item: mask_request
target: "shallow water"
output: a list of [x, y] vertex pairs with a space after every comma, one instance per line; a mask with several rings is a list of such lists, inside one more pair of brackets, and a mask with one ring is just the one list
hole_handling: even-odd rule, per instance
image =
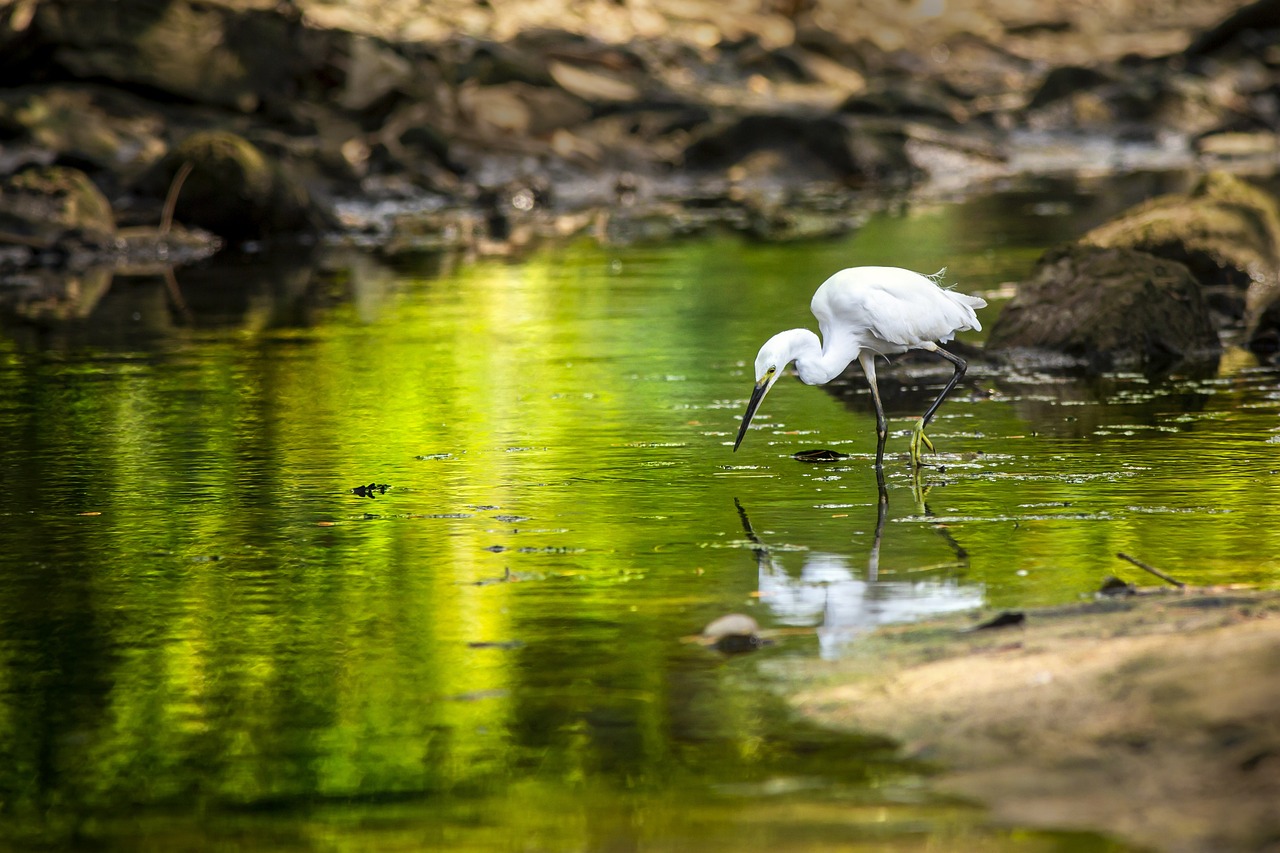
[[[86, 323], [37, 329], [9, 323], [0, 344], [0, 460], [7, 488], [0, 495], [0, 847], [101, 845], [109, 849], [448, 850], [1122, 850], [1100, 838], [989, 828], [980, 811], [929, 795], [926, 769], [902, 763], [883, 740], [822, 734], [790, 721], [761, 672], [793, 656], [838, 655], [874, 625], [954, 611], [1078, 601], [1111, 573], [1141, 584], [1159, 583], [1114, 555], [1123, 550], [1190, 583], [1276, 583], [1280, 575], [1280, 375], [1235, 358], [1201, 376], [1110, 375], [1089, 380], [973, 369], [932, 428], [938, 452], [915, 488], [905, 458], [909, 428], [948, 373], [927, 365], [881, 376], [891, 417], [887, 512], [877, 545], [874, 415], [860, 375], [827, 390], [780, 382], [737, 455], [730, 452], [758, 344], [779, 328], [811, 324], [807, 299], [826, 274], [845, 265], [891, 263], [935, 271], [992, 300], [983, 322], [1043, 248], [1126, 200], [1044, 185], [877, 217], [846, 241], [779, 247], [722, 239], [617, 250], [580, 243], [523, 259], [448, 266], [430, 257], [389, 267], [368, 256], [333, 254], [316, 267], [268, 266], [261, 258], [178, 274], [182, 309], [156, 280], [117, 280]], [[728, 611], [748, 612], [768, 628], [799, 628], [757, 655], [725, 658], [681, 639]], [[803, 465], [789, 454], [819, 445], [852, 454], [839, 464]]]

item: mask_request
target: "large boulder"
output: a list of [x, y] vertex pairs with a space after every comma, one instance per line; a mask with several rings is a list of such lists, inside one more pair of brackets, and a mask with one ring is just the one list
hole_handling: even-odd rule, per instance
[[34, 18], [23, 33], [25, 51], [33, 56], [50, 56], [53, 66], [71, 77], [105, 81], [128, 87], [144, 87], [199, 102], [251, 112], [270, 102], [283, 102], [296, 95], [305, 78], [319, 66], [323, 48], [321, 34], [304, 26], [293, 4], [279, 3], [278, 9], [236, 8], [234, 4], [205, 3], [194, 0], [155, 0], [123, 2], [85, 2], [81, 0], [43, 0], [35, 6]]
[[1246, 342], [1253, 346], [1274, 335], [1275, 310], [1268, 310], [1280, 297], [1280, 202], [1267, 191], [1226, 173], [1209, 173], [1188, 193], [1157, 197], [1135, 207], [1087, 233], [1081, 241], [1098, 247], [1135, 249], [1185, 264], [1199, 283], [1211, 307], [1229, 321], [1243, 324]]
[[1220, 352], [1220, 342], [1196, 281], [1185, 265], [1139, 251], [1074, 243], [1047, 252], [996, 319], [986, 346], [989, 352], [1011, 355], [1048, 353], [1097, 370], [1122, 365], [1138, 365], [1158, 370], [1176, 362], [1214, 357]]
[[324, 215], [312, 201], [305, 187], [262, 150], [243, 138], [229, 132], [207, 131], [190, 135], [139, 181], [136, 189], [154, 198], [164, 198], [185, 162], [191, 165], [190, 173], [180, 187], [175, 208], [176, 221], [202, 228], [234, 241], [314, 232], [324, 227]]

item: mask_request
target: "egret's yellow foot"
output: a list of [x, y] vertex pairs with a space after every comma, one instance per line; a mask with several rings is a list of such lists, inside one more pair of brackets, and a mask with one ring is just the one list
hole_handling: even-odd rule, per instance
[[935, 452], [934, 445], [924, 432], [923, 419], [916, 423], [913, 431], [910, 446], [912, 463], [918, 469], [921, 465], [921, 446], [923, 445], [931, 453]]

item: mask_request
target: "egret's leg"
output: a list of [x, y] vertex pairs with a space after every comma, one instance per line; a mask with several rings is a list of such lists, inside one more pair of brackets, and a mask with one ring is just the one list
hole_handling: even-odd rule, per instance
[[864, 351], [858, 358], [860, 364], [867, 378], [875, 407], [877, 422], [877, 440], [876, 466], [877, 472], [882, 471], [884, 451], [888, 433], [887, 426], [887, 421], [878, 389], [873, 354]]
[[925, 413], [914, 429], [911, 442], [911, 453], [913, 465], [918, 468], [921, 464], [920, 457], [920, 448], [922, 444], [932, 453], [935, 447], [924, 433], [924, 429], [930, 423], [943, 401], [965, 374], [968, 365], [964, 360], [934, 344], [930, 343], [922, 348], [940, 355], [952, 363], [954, 367], [953, 375], [934, 402]]

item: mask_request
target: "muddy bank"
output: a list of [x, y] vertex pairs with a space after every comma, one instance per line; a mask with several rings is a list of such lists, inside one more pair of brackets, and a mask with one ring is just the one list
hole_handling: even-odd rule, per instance
[[1255, 851], [1280, 849], [1280, 681], [1280, 593], [1233, 590], [1164, 591], [1025, 613], [1025, 619], [1010, 627], [974, 631], [976, 618], [962, 617], [876, 631], [839, 661], [786, 662], [795, 706], [805, 718], [836, 728], [888, 734], [902, 742], [904, 752], [939, 765], [938, 788], [987, 804], [996, 820], [1022, 826], [1098, 830], [1152, 849], [1170, 851]]

